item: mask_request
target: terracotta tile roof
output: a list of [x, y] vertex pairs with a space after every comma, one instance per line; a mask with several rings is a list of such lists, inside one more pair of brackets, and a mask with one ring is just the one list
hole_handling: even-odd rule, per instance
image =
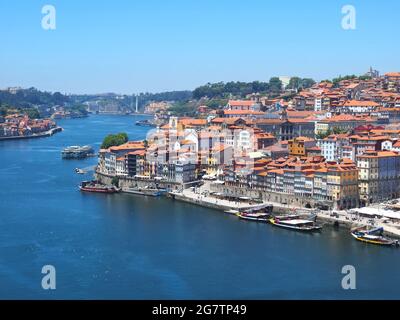
[[252, 106], [257, 103], [255, 101], [247, 100], [229, 100], [228, 104], [232, 106]]

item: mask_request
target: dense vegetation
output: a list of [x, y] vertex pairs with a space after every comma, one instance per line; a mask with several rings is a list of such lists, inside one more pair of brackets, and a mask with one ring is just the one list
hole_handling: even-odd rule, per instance
[[185, 102], [178, 102], [173, 104], [168, 110], [172, 115], [177, 116], [187, 116], [191, 117], [195, 116], [197, 109], [197, 103], [194, 101], [189, 101]]
[[139, 96], [139, 101], [141, 101], [145, 103], [152, 101], [158, 102], [165, 101], [172, 101], [179, 102], [186, 101], [192, 98], [192, 91], [174, 91], [158, 93], [141, 93]]
[[0, 103], [19, 108], [28, 108], [36, 106], [45, 105], [47, 106], [62, 105], [67, 102], [69, 102], [69, 97], [62, 94], [58, 92], [53, 93], [45, 92], [40, 91], [34, 88], [27, 89], [19, 90], [17, 92], [13, 93], [4, 90], [0, 91]]
[[114, 146], [118, 146], [123, 144], [127, 142], [128, 140], [128, 135], [125, 133], [119, 133], [117, 134], [110, 134], [104, 138], [103, 142], [101, 146], [102, 149], [106, 149], [111, 147]]
[[0, 104], [0, 116], [7, 116], [7, 115], [16, 113], [27, 114], [30, 119], [37, 119], [41, 117], [39, 111], [35, 108], [31, 107], [27, 108], [16, 107], [12, 107], [6, 104]]
[[355, 76], [357, 75], [347, 75], [345, 76], [341, 76], [334, 78], [331, 80], [327, 79], [322, 81], [323, 82], [328, 82], [333, 83], [336, 87], [341, 81], [346, 80], [351, 80], [355, 79], [362, 80], [362, 81], [371, 79], [371, 77], [367, 75]]
[[[195, 89], [193, 92], [193, 98], [198, 99], [205, 97], [212, 98], [229, 98], [230, 96], [234, 96], [243, 97], [249, 94], [257, 92], [268, 92], [270, 89], [270, 83], [255, 81], [250, 83], [242, 82], [231, 82], [223, 83], [225, 82], [212, 83], [208, 83]], [[279, 82], [278, 84], [273, 84], [279, 86]]]
[[292, 77], [287, 87], [287, 89], [298, 90], [305, 89], [309, 88], [315, 84], [315, 82], [314, 80], [310, 78], [306, 78]]
[[15, 113], [26, 113], [31, 119], [49, 116], [52, 114], [51, 108], [55, 106], [62, 106], [66, 111], [70, 111], [76, 114], [83, 115], [87, 115], [86, 106], [76, 102], [68, 96], [62, 94], [58, 92], [53, 93], [40, 91], [34, 88], [27, 89], [22, 89], [15, 92], [11, 92], [7, 90], [0, 90], [0, 115], [4, 116], [5, 115]]
[[326, 132], [320, 133], [316, 135], [316, 139], [324, 139], [332, 134], [343, 134], [349, 132], [345, 130], [337, 127], [333, 127], [333, 129], [328, 129]]
[[[225, 98], [236, 97], [243, 98], [247, 95], [254, 93], [259, 93], [268, 95], [273, 97], [279, 95], [282, 91], [282, 81], [277, 77], [273, 77], [267, 82], [254, 81], [252, 82], [228, 82], [208, 83], [195, 89], [193, 92], [193, 99], [199, 99], [205, 97], [212, 99], [217, 98]], [[287, 88], [296, 90], [308, 88], [315, 84], [314, 79], [306, 78], [292, 77]]]

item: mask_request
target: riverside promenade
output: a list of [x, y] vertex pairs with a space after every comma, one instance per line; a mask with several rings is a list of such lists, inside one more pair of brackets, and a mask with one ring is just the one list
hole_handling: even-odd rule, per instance
[[190, 203], [201, 206], [224, 211], [227, 210], [244, 210], [254, 208], [268, 204], [273, 205], [273, 212], [277, 214], [288, 213], [292, 213], [299, 210], [303, 213], [316, 213], [319, 220], [325, 224], [348, 229], [370, 226], [372, 221], [374, 227], [383, 227], [386, 234], [400, 239], [400, 223], [386, 222], [386, 223], [381, 219], [372, 219], [353, 214], [345, 210], [337, 211], [326, 211], [290, 206], [272, 202], [256, 203], [253, 201], [233, 201], [217, 198], [208, 192], [210, 189], [209, 182], [205, 182], [201, 187], [185, 189], [180, 191], [170, 192], [169, 195], [176, 200]]

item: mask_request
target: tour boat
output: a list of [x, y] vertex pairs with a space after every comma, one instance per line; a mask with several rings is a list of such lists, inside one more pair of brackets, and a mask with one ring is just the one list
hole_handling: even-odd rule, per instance
[[383, 245], [388, 246], [399, 245], [399, 241], [397, 240], [391, 239], [383, 236], [383, 231], [385, 230], [381, 227], [377, 227], [379, 228], [370, 229], [370, 230], [359, 228], [355, 229], [351, 231], [351, 235], [357, 240], [363, 242], [372, 244]]
[[257, 213], [247, 212], [240, 212], [236, 215], [241, 219], [259, 222], [265, 222], [267, 223], [270, 217], [270, 214], [266, 213], [260, 213], [262, 212]]
[[322, 229], [322, 226], [316, 224], [315, 221], [311, 220], [296, 218], [287, 218], [279, 219], [278, 217], [274, 217], [268, 220], [273, 225], [284, 228], [300, 231], [308, 231], [306, 232], [318, 231]]
[[65, 148], [62, 152], [62, 158], [65, 159], [83, 159], [95, 155], [94, 149], [90, 146], [72, 146]]
[[76, 168], [75, 171], [77, 174], [84, 174], [87, 172], [82, 169]]
[[84, 192], [104, 193], [110, 194], [119, 192], [119, 189], [114, 186], [109, 186], [100, 184], [94, 181], [83, 181], [79, 187], [80, 190]]

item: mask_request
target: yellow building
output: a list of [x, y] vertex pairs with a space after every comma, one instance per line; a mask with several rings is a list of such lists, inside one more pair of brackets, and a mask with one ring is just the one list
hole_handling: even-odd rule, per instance
[[288, 141], [288, 143], [289, 155], [302, 157], [307, 155], [307, 149], [316, 146], [316, 143], [314, 139], [307, 137], [298, 137]]
[[356, 164], [349, 159], [345, 159], [340, 163], [335, 163], [333, 164], [327, 163], [327, 167], [328, 171], [327, 176], [327, 187], [328, 195], [334, 203], [338, 209], [352, 208], [357, 207], [359, 203], [358, 170]]

